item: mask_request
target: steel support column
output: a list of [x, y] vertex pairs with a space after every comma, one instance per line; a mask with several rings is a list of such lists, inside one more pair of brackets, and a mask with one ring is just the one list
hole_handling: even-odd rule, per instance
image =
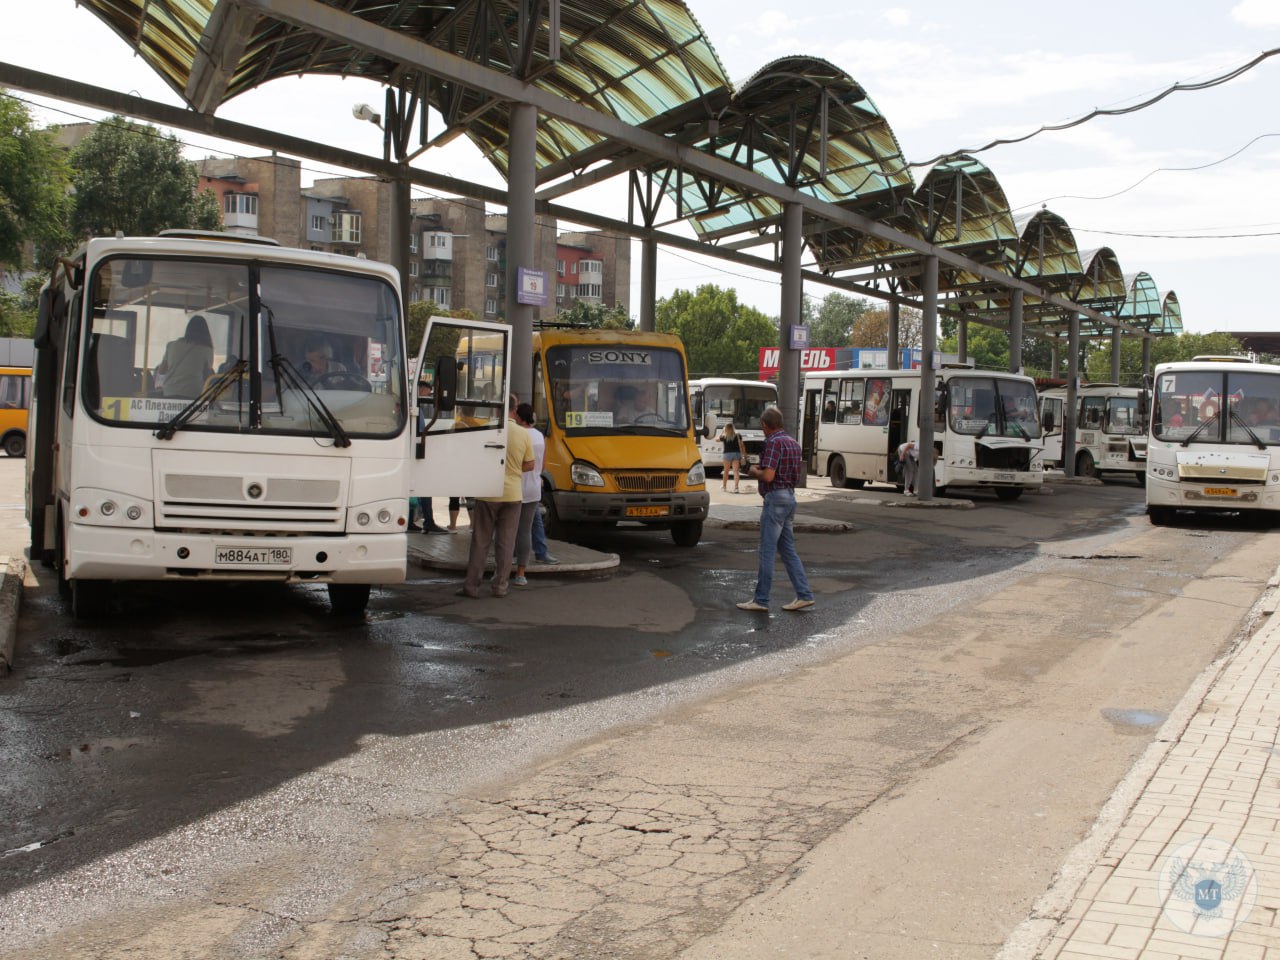
[[1079, 342], [1080, 318], [1078, 314], [1071, 314], [1069, 322], [1066, 398], [1063, 409], [1063, 426], [1062, 453], [1064, 473], [1068, 477], [1075, 477], [1075, 461], [1079, 373]]
[[890, 301], [888, 306], [887, 354], [886, 363], [888, 369], [896, 369], [902, 366], [900, 358], [900, 307], [898, 303]]
[[790, 347], [790, 327], [801, 322], [802, 280], [803, 208], [797, 203], [789, 203], [784, 206], [783, 222], [782, 263], [779, 346], [778, 403], [787, 431], [795, 437], [799, 437], [799, 396], [802, 385], [799, 352]]
[[968, 332], [968, 323], [967, 319], [961, 318], [957, 323], [957, 346], [958, 362], [963, 363], [968, 362], [968, 350], [967, 346]]
[[534, 207], [535, 191], [537, 109], [532, 104], [517, 103], [510, 110], [510, 158], [508, 180], [506, 271], [506, 320], [512, 327], [512, 362], [511, 389], [522, 400], [530, 400], [532, 393], [532, 332], [534, 306], [518, 303], [519, 283], [519, 268], [542, 269], [537, 259]]
[[1020, 290], [1013, 290], [1011, 300], [1009, 343], [1010, 371], [1019, 374], [1023, 374], [1023, 317], [1024, 293]]
[[1111, 348], [1111, 381], [1115, 383], [1119, 383], [1121, 374], [1121, 330], [1117, 327], [1112, 329]]
[[923, 274], [921, 279], [922, 307], [920, 384], [918, 394], [919, 466], [916, 479], [917, 498], [926, 501], [933, 499], [935, 481], [934, 456], [934, 438], [935, 376], [933, 369], [933, 359], [937, 344], [938, 257], [926, 255], [923, 259]]
[[653, 331], [655, 327], [656, 281], [658, 244], [655, 239], [647, 238], [641, 241], [639, 329], [643, 331]]

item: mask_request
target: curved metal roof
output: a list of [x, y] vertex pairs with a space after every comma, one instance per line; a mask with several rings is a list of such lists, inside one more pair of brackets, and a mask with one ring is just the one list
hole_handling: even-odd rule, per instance
[[[914, 187], [893, 130], [864, 89], [843, 71], [822, 58], [797, 56], [775, 60], [752, 76], [722, 110], [696, 146], [749, 169], [770, 180], [881, 221], [893, 216], [899, 203]], [[744, 193], [732, 186], [684, 179], [667, 187], [702, 239], [716, 240], [779, 221], [783, 207], [776, 198]], [[821, 267], [847, 258], [847, 248], [863, 241], [846, 230], [832, 230], [810, 237], [809, 243]]]
[[[729, 95], [730, 83], [716, 53], [681, 0], [560, 0], [559, 60], [549, 57], [546, 29], [535, 31], [532, 49], [521, 39], [521, 0], [434, 0], [430, 3], [377, 0], [326, 0], [326, 5], [501, 72], [520, 77], [545, 92], [580, 103], [634, 125], [664, 130], [664, 116], [675, 126], [686, 122], [691, 104], [703, 118]], [[446, 123], [463, 131], [500, 170], [506, 173], [509, 104], [450, 83], [434, 82], [374, 53], [291, 26], [285, 22], [218, 0], [79, 0], [118, 34], [195, 110], [206, 112], [252, 88], [284, 76], [313, 74], [362, 77], [420, 95], [445, 117]], [[573, 156], [604, 140], [598, 133], [546, 116], [537, 125], [538, 169]]]
[[1162, 300], [1161, 318], [1158, 329], [1153, 328], [1153, 332], [1163, 335], [1179, 335], [1183, 333], [1183, 327], [1181, 309], [1176, 292], [1168, 291], [1163, 295]]

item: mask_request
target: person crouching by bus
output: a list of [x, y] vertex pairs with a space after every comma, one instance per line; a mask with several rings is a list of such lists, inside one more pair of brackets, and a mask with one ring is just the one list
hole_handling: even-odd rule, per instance
[[490, 546], [494, 548], [495, 569], [491, 589], [494, 597], [503, 597], [507, 594], [522, 506], [522, 478], [524, 473], [533, 470], [535, 465], [533, 445], [527, 429], [519, 424], [515, 416], [516, 398], [513, 394], [510, 399], [506, 427], [506, 452], [503, 494], [494, 498], [476, 498], [475, 507], [471, 512], [471, 537], [467, 570], [463, 586], [457, 592], [459, 596], [478, 597]]
[[897, 452], [903, 474], [903, 491], [906, 496], [913, 496], [916, 492], [916, 480], [919, 464], [919, 451], [917, 441], [908, 441], [899, 445]]
[[782, 414], [775, 406], [765, 410], [760, 419], [765, 439], [759, 463], [748, 468], [748, 477], [756, 477], [763, 502], [761, 517], [758, 578], [753, 600], [737, 603], [741, 610], [767, 612], [772, 582], [775, 555], [780, 555], [785, 569], [796, 593], [796, 598], [783, 606], [784, 610], [794, 612], [814, 606], [815, 601], [794, 543], [793, 523], [796, 507], [794, 489], [802, 478], [803, 464], [800, 445], [784, 432]]
[[727, 483], [731, 467], [734, 481], [734, 493], [739, 493], [739, 472], [742, 455], [742, 449], [741, 438], [736, 432], [732, 422], [726, 422], [717, 442], [723, 443], [722, 490], [727, 490]]

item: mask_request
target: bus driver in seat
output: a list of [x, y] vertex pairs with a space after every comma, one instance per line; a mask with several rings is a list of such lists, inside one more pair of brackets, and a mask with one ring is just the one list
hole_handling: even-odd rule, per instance
[[213, 356], [213, 346], [207, 322], [203, 316], [196, 314], [189, 319], [184, 336], [169, 343], [166, 347], [164, 357], [156, 369], [157, 376], [163, 376], [161, 390], [164, 397], [195, 398], [200, 394], [206, 380], [212, 372]]

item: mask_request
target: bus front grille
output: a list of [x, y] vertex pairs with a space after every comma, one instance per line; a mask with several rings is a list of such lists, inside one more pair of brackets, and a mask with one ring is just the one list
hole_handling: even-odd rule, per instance
[[983, 469], [992, 469], [1006, 471], [1018, 471], [1025, 472], [1030, 469], [1031, 451], [1025, 447], [1009, 447], [991, 448], [979, 445], [976, 452], [977, 467]]
[[337, 478], [271, 477], [252, 479], [241, 476], [174, 472], [163, 476], [155, 521], [156, 529], [222, 531], [261, 535], [320, 534], [341, 532], [345, 525], [342, 484]]
[[611, 476], [618, 490], [627, 493], [643, 493], [670, 492], [675, 490], [678, 482], [678, 473], [617, 472], [612, 472]]

